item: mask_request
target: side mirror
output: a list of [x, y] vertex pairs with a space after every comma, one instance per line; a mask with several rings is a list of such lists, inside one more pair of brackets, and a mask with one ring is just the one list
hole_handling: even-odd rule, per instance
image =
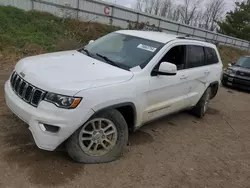
[[90, 44], [94, 42], [94, 40], [90, 40], [88, 44]]
[[152, 71], [158, 75], [160, 75], [173, 76], [177, 74], [177, 66], [174, 64], [167, 62], [162, 62], [160, 65], [158, 70], [156, 70]]

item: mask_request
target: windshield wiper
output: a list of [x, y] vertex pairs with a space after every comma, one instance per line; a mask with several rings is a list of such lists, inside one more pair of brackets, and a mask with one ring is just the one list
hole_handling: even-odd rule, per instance
[[98, 53], [96, 53], [96, 55], [104, 59], [105, 61], [114, 66], [121, 68], [117, 63], [110, 59], [106, 56], [102, 55]]
[[82, 49], [79, 51], [84, 51], [89, 57], [93, 57], [92, 56], [88, 50], [86, 49]]

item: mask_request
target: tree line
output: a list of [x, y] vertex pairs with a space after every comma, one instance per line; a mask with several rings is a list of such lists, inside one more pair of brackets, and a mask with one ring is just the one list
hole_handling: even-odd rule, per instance
[[178, 3], [173, 0], [137, 0], [136, 5], [136, 9], [143, 12], [164, 17], [179, 22], [189, 25], [213, 31], [217, 28], [218, 24], [216, 23], [221, 20], [225, 14], [225, 5], [226, 5], [224, 0], [211, 0], [206, 3], [203, 2], [203, 0], [181, 0], [183, 1]]
[[235, 8], [234, 10], [227, 13], [225, 19], [217, 23], [219, 27], [218, 32], [235, 37], [243, 39], [250, 41], [250, 0], [245, 0], [247, 1], [240, 2], [236, 2], [235, 4]]
[[172, 0], [136, 0], [136, 9], [143, 12], [163, 17], [179, 22], [192, 26], [204, 29], [221, 33], [246, 40], [250, 40], [250, 0], [245, 0], [242, 2], [235, 2], [234, 10], [227, 12], [226, 9], [226, 2], [229, 0], [208, 0], [210, 1], [202, 0], [178, 0], [180, 1]]

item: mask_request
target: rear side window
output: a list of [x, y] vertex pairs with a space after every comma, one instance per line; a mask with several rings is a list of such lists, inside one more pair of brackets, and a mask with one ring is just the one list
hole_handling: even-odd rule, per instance
[[205, 65], [205, 57], [204, 48], [201, 46], [190, 45], [188, 46], [187, 47], [187, 68], [193, 68], [203, 66]]
[[207, 56], [206, 63], [207, 65], [214, 64], [218, 63], [219, 61], [216, 51], [212, 48], [205, 47], [207, 48], [205, 48], [206, 54], [206, 58]]

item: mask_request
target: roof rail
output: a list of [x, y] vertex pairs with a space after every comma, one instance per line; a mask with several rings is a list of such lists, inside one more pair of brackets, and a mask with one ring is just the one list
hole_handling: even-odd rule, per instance
[[190, 38], [192, 37], [188, 34], [184, 35], [178, 35], [177, 38], [183, 39], [183, 38], [187, 39], [185, 38]]
[[211, 43], [217, 45], [220, 43], [212, 39], [211, 40], [207, 39], [203, 39], [203, 40], [200, 38], [191, 37], [190, 35], [186, 35], [184, 36], [177, 36], [176, 39], [180, 39], [195, 40], [205, 42]]

